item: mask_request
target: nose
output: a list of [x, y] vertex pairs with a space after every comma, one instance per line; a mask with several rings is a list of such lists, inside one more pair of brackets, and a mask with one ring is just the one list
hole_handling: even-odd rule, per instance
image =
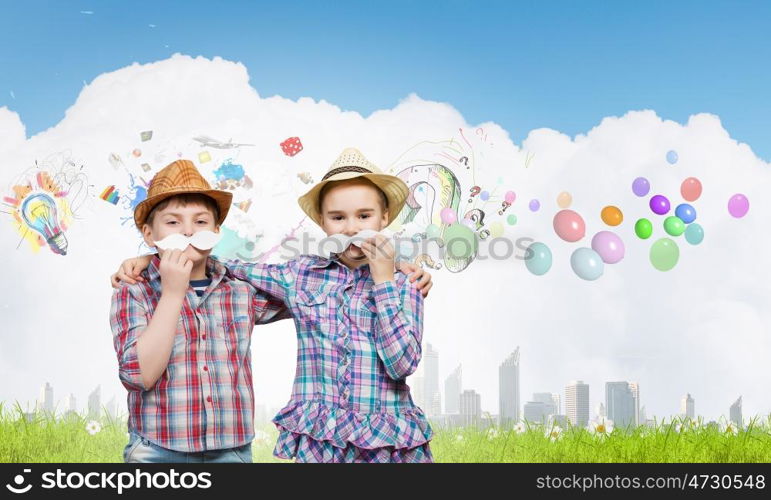
[[346, 223], [343, 233], [347, 236], [352, 236], [358, 233], [359, 231], [358, 223], [354, 220], [349, 219]]

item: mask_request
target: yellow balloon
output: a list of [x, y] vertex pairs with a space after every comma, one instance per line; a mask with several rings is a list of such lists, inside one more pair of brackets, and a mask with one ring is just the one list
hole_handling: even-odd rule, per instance
[[491, 235], [495, 238], [501, 237], [504, 233], [504, 227], [502, 223], [497, 221], [493, 222], [490, 226]]
[[572, 203], [572, 196], [568, 191], [564, 191], [558, 195], [557, 200], [558, 206], [563, 209], [568, 208]]
[[618, 207], [614, 206], [607, 206], [602, 209], [601, 214], [601, 218], [603, 222], [610, 226], [618, 226], [623, 220], [623, 213]]

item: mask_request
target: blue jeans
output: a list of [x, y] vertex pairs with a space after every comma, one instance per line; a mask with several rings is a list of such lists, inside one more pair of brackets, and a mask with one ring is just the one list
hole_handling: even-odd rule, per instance
[[131, 431], [129, 441], [124, 450], [123, 456], [126, 463], [252, 463], [251, 442], [239, 447], [199, 452], [183, 452], [166, 449]]

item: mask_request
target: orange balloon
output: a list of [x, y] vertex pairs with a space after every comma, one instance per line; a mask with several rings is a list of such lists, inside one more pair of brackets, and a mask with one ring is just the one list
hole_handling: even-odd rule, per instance
[[557, 200], [558, 206], [563, 209], [567, 208], [571, 205], [572, 201], [572, 195], [568, 192], [564, 191], [558, 195]]
[[602, 209], [601, 214], [601, 218], [603, 222], [610, 226], [618, 226], [623, 220], [623, 213], [618, 207], [614, 206], [607, 206]]

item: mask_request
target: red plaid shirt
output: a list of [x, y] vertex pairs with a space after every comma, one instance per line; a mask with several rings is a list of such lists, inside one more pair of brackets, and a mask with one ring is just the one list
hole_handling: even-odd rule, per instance
[[152, 388], [144, 387], [140, 374], [136, 342], [150, 321], [161, 295], [159, 259], [156, 255], [143, 275], [146, 281], [131, 285], [123, 285], [113, 293], [110, 320], [119, 367], [119, 378], [128, 391], [128, 429], [165, 448], [178, 451], [191, 452], [235, 447], [251, 442], [254, 436], [254, 399], [252, 381], [250, 345], [253, 326], [292, 317], [283, 303], [272, 300], [244, 282], [235, 280], [219, 261], [211, 257], [207, 261], [207, 273], [212, 281], [201, 298], [189, 287], [181, 312], [172, 351], [167, 368]]

